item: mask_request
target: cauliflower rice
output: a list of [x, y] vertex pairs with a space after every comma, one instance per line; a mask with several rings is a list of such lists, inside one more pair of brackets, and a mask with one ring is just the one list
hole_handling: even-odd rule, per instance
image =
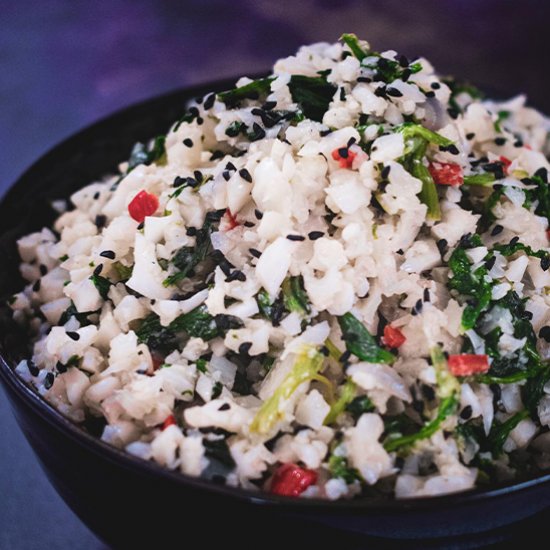
[[523, 478], [549, 466], [550, 452], [550, 316], [548, 144], [549, 120], [525, 104], [523, 95], [506, 102], [483, 100], [475, 88], [437, 75], [426, 59], [409, 60], [393, 51], [377, 53], [353, 35], [343, 35], [341, 42], [313, 44], [276, 63], [272, 75], [257, 81], [241, 77], [235, 89], [197, 99], [169, 132], [146, 145], [138, 144], [119, 172], [74, 193], [53, 226], [18, 240], [26, 287], [9, 301], [15, 318], [34, 335], [32, 358], [21, 362], [15, 371], [61, 412], [84, 426], [101, 423], [101, 440], [172, 470], [241, 487], [285, 495], [336, 499], [375, 494], [404, 498], [463, 491], [478, 485]]

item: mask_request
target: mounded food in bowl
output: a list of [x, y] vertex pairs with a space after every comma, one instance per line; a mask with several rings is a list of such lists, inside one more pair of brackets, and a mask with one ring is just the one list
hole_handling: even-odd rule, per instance
[[52, 226], [18, 239], [22, 275], [29, 283], [9, 300], [14, 319], [33, 337], [32, 353], [18, 364], [16, 373], [65, 416], [123, 452], [181, 473], [248, 490], [304, 499], [405, 498], [431, 496], [535, 478], [548, 467], [550, 409], [548, 356], [550, 264], [547, 230], [550, 213], [546, 151], [549, 121], [518, 97], [506, 102], [483, 100], [476, 88], [436, 75], [426, 59], [410, 60], [391, 51], [378, 53], [351, 34], [335, 44], [316, 44], [276, 63], [272, 75], [254, 80], [240, 79], [234, 89], [197, 98], [168, 132], [145, 145], [138, 143], [117, 171], [52, 204], [60, 214]]

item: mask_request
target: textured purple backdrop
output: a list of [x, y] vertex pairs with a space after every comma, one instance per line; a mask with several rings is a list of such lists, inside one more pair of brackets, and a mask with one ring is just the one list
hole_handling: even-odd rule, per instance
[[[550, 2], [495, 0], [227, 0], [96, 0], [92, 3], [79, 0], [0, 0], [0, 193], [4, 192], [25, 167], [56, 142], [96, 119], [130, 103], [189, 84], [267, 69], [277, 57], [290, 54], [302, 43], [337, 39], [342, 32], [354, 32], [367, 39], [378, 49], [394, 48], [408, 55], [426, 55], [441, 72], [463, 76], [481, 85], [510, 94], [525, 90], [535, 104], [550, 112], [550, 70], [547, 23], [550, 15]], [[102, 545], [81, 525], [50, 488], [14, 423], [0, 391], [0, 549], [99, 549]]]

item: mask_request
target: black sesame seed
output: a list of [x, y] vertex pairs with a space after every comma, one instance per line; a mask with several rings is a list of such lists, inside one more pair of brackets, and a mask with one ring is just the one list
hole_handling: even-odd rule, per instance
[[38, 368], [32, 360], [30, 360], [27, 362], [27, 366], [31, 376], [35, 377], [38, 376], [39, 373], [39, 369]]
[[391, 87], [388, 87], [386, 90], [387, 95], [393, 97], [402, 97], [403, 95], [403, 93], [399, 90], [395, 88]]
[[496, 224], [493, 228], [490, 234], [491, 236], [495, 236], [499, 234], [503, 231], [503, 226], [499, 224]]
[[258, 250], [254, 248], [249, 248], [249, 252], [252, 256], [256, 258], [260, 258], [261, 256], [261, 252]]
[[218, 409], [218, 411], [225, 411], [230, 410], [231, 407], [229, 403], [223, 403]]
[[201, 117], [197, 117], [196, 120], [196, 121], [198, 125], [202, 125], [204, 121], [205, 120]]
[[320, 231], [312, 231], [308, 233], [308, 238], [313, 241], [318, 239], [324, 236], [324, 232]]
[[276, 101], [267, 101], [262, 105], [262, 109], [266, 111], [268, 111], [273, 109], [276, 107], [277, 103]]
[[41, 280], [39, 279], [33, 284], [32, 289], [34, 292], [38, 292], [40, 290], [41, 284]]
[[332, 130], [330, 129], [326, 129], [328, 130], [321, 130], [319, 133], [321, 137], [325, 137], [331, 133], [332, 133]]
[[424, 302], [430, 302], [430, 292], [428, 288], [425, 288], [423, 292], [423, 298]]
[[251, 142], [252, 141], [256, 141], [262, 139], [266, 136], [266, 132], [265, 131], [258, 123], [254, 122], [252, 127], [252, 131], [248, 136]]
[[390, 173], [391, 167], [389, 164], [382, 169], [381, 174], [382, 179], [387, 179]]
[[517, 148], [523, 147], [523, 141], [520, 139], [516, 139], [518, 140], [514, 141], [513, 146]]
[[401, 249], [399, 249], [395, 252], [399, 255], [403, 255], [404, 253], [405, 252]]
[[102, 271], [103, 267], [103, 264], [100, 264], [96, 266], [93, 272], [93, 273], [95, 276], [99, 276]]
[[238, 270], [235, 270], [232, 272], [226, 277], [225, 282], [232, 282], [237, 280], [241, 282], [247, 281], [246, 280], [246, 276], [242, 271]]
[[441, 239], [436, 242], [436, 245], [441, 255], [443, 255], [447, 249], [448, 241], [445, 239]]
[[80, 339], [80, 335], [76, 332], [72, 331], [69, 331], [66, 333], [68, 337], [75, 341], [77, 341]]
[[229, 278], [231, 274], [231, 267], [228, 262], [224, 261], [219, 262], [219, 266], [222, 271], [227, 278]]
[[444, 149], [453, 155], [457, 155], [461, 152], [457, 149], [459, 148], [453, 143], [450, 143], [452, 144], [448, 146]]
[[95, 224], [98, 229], [99, 229], [103, 228], [106, 224], [107, 219], [105, 215], [102, 215], [100, 214], [96, 216], [95, 220]]
[[452, 108], [447, 109], [447, 112], [452, 119], [457, 119], [460, 113], [456, 108], [450, 107]]
[[244, 181], [252, 182], [252, 177], [249, 172], [246, 168], [241, 168], [243, 169], [239, 170], [239, 174]]
[[501, 146], [505, 145], [506, 141], [507, 141], [506, 138], [502, 137], [496, 137], [494, 141], [496, 145]]
[[348, 350], [346, 350], [346, 351], [342, 353], [339, 359], [340, 363], [344, 363], [348, 362], [351, 356], [351, 352]]
[[407, 68], [409, 65], [409, 61], [407, 57], [405, 55], [401, 54], [397, 57], [397, 60], [400, 66], [404, 68]]
[[55, 379], [55, 375], [51, 372], [48, 372], [45, 377], [44, 380], [44, 385], [45, 389], [49, 390], [53, 385]]
[[468, 420], [472, 415], [473, 411], [471, 406], [469, 405], [468, 405], [464, 407], [460, 413], [460, 417], [464, 420]]
[[401, 79], [402, 80], [405, 82], [409, 79], [412, 73], [411, 69], [407, 68], [402, 72]]
[[139, 225], [138, 223], [137, 230], [139, 230], [143, 229], [144, 225], [144, 222], [141, 222]]
[[214, 104], [215, 100], [215, 96], [216, 97], [214, 93], [210, 93], [206, 98], [203, 106], [205, 110], [208, 110], [212, 108]]
[[95, 200], [99, 199], [100, 195], [100, 192], [98, 191], [94, 193], [93, 198]]
[[238, 349], [239, 354], [244, 355], [248, 355], [248, 353], [250, 350], [252, 346], [252, 343], [250, 342], [244, 342], [242, 343], [241, 343]]
[[250, 221], [246, 221], [243, 223], [243, 227], [244, 226], [248, 228], [254, 227], [256, 225], [252, 222]]
[[197, 228], [191, 226], [186, 229], [186, 235], [192, 237], [196, 236], [197, 234]]
[[511, 245], [509, 246], [513, 246], [516, 245], [519, 241], [519, 236], [516, 236], [512, 238], [509, 243]]
[[430, 85], [431, 88], [435, 90], [440, 89], [441, 86], [439, 82], [432, 82]]
[[213, 161], [218, 160], [224, 157], [225, 155], [226, 154], [222, 151], [220, 150], [216, 150], [212, 152], [210, 159], [210, 161]]
[[475, 133], [471, 132], [472, 133], [467, 133], [466, 135], [466, 139], [469, 140], [470, 140], [474, 139], [475, 135]]
[[305, 239], [306, 238], [300, 235], [294, 235], [290, 234], [286, 236], [287, 239], [291, 241], [304, 241]]
[[223, 177], [225, 181], [229, 181], [229, 180], [231, 177], [231, 172], [227, 170], [224, 170], [222, 174], [222, 178]]
[[340, 101], [345, 101], [346, 95], [345, 91], [343, 87], [342, 88], [341, 86], [339, 95]]
[[435, 92], [431, 90], [424, 92], [426, 97], [431, 98], [435, 97]]
[[100, 253], [99, 256], [104, 257], [108, 259], [114, 260], [116, 256], [115, 252], [111, 250], [105, 250]]
[[545, 326], [540, 329], [538, 334], [539, 338], [541, 338], [550, 343], [550, 326]]
[[384, 86], [382, 86], [375, 89], [374, 94], [379, 97], [386, 97], [386, 90]]
[[357, 78], [357, 82], [360, 83], [368, 83], [372, 82], [372, 79], [368, 77], [361, 76]]
[[546, 255], [540, 259], [540, 266], [543, 271], [547, 271], [550, 267], [550, 256]]
[[263, 218], [263, 214], [260, 210], [256, 209], [255, 210], [254, 212], [257, 219], [260, 220]]
[[347, 159], [349, 155], [349, 152], [347, 147], [343, 147], [338, 149], [338, 155], [343, 159]]
[[183, 144], [187, 147], [193, 147], [193, 141], [189, 138], [187, 138], [183, 140]]
[[322, 352], [320, 353], [326, 357], [328, 357], [330, 353], [328, 348], [326, 347], [328, 346], [322, 346], [319, 351]]
[[44, 264], [40, 264], [39, 266], [39, 270], [41, 275], [42, 276], [46, 275], [48, 271], [48, 269]]
[[496, 261], [496, 257], [494, 256], [490, 258], [485, 264], [486, 269], [489, 271], [494, 267]]

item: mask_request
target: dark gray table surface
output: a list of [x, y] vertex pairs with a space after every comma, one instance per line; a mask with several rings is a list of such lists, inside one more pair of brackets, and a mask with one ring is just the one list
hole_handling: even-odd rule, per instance
[[[125, 105], [178, 87], [234, 75], [258, 72], [269, 67], [276, 58], [292, 53], [300, 44], [323, 40], [335, 41], [342, 32], [355, 32], [378, 49], [394, 48], [410, 56], [425, 55], [443, 72], [460, 75], [489, 88], [510, 94], [525, 91], [536, 105], [550, 112], [550, 70], [547, 26], [550, 14], [550, 3], [539, 0], [425, 0], [409, 1], [387, 0], [358, 1], [352, 0], [188, 0], [130, 0], [62, 1], [0, 0], [0, 190], [2, 194], [32, 161], [63, 138], [87, 124]], [[50, 486], [15, 423], [4, 395], [0, 390], [0, 549], [101, 549], [104, 545], [72, 514]], [[530, 531], [543, 528], [550, 516], [529, 524]], [[515, 535], [520, 538], [526, 528], [519, 526]]]

